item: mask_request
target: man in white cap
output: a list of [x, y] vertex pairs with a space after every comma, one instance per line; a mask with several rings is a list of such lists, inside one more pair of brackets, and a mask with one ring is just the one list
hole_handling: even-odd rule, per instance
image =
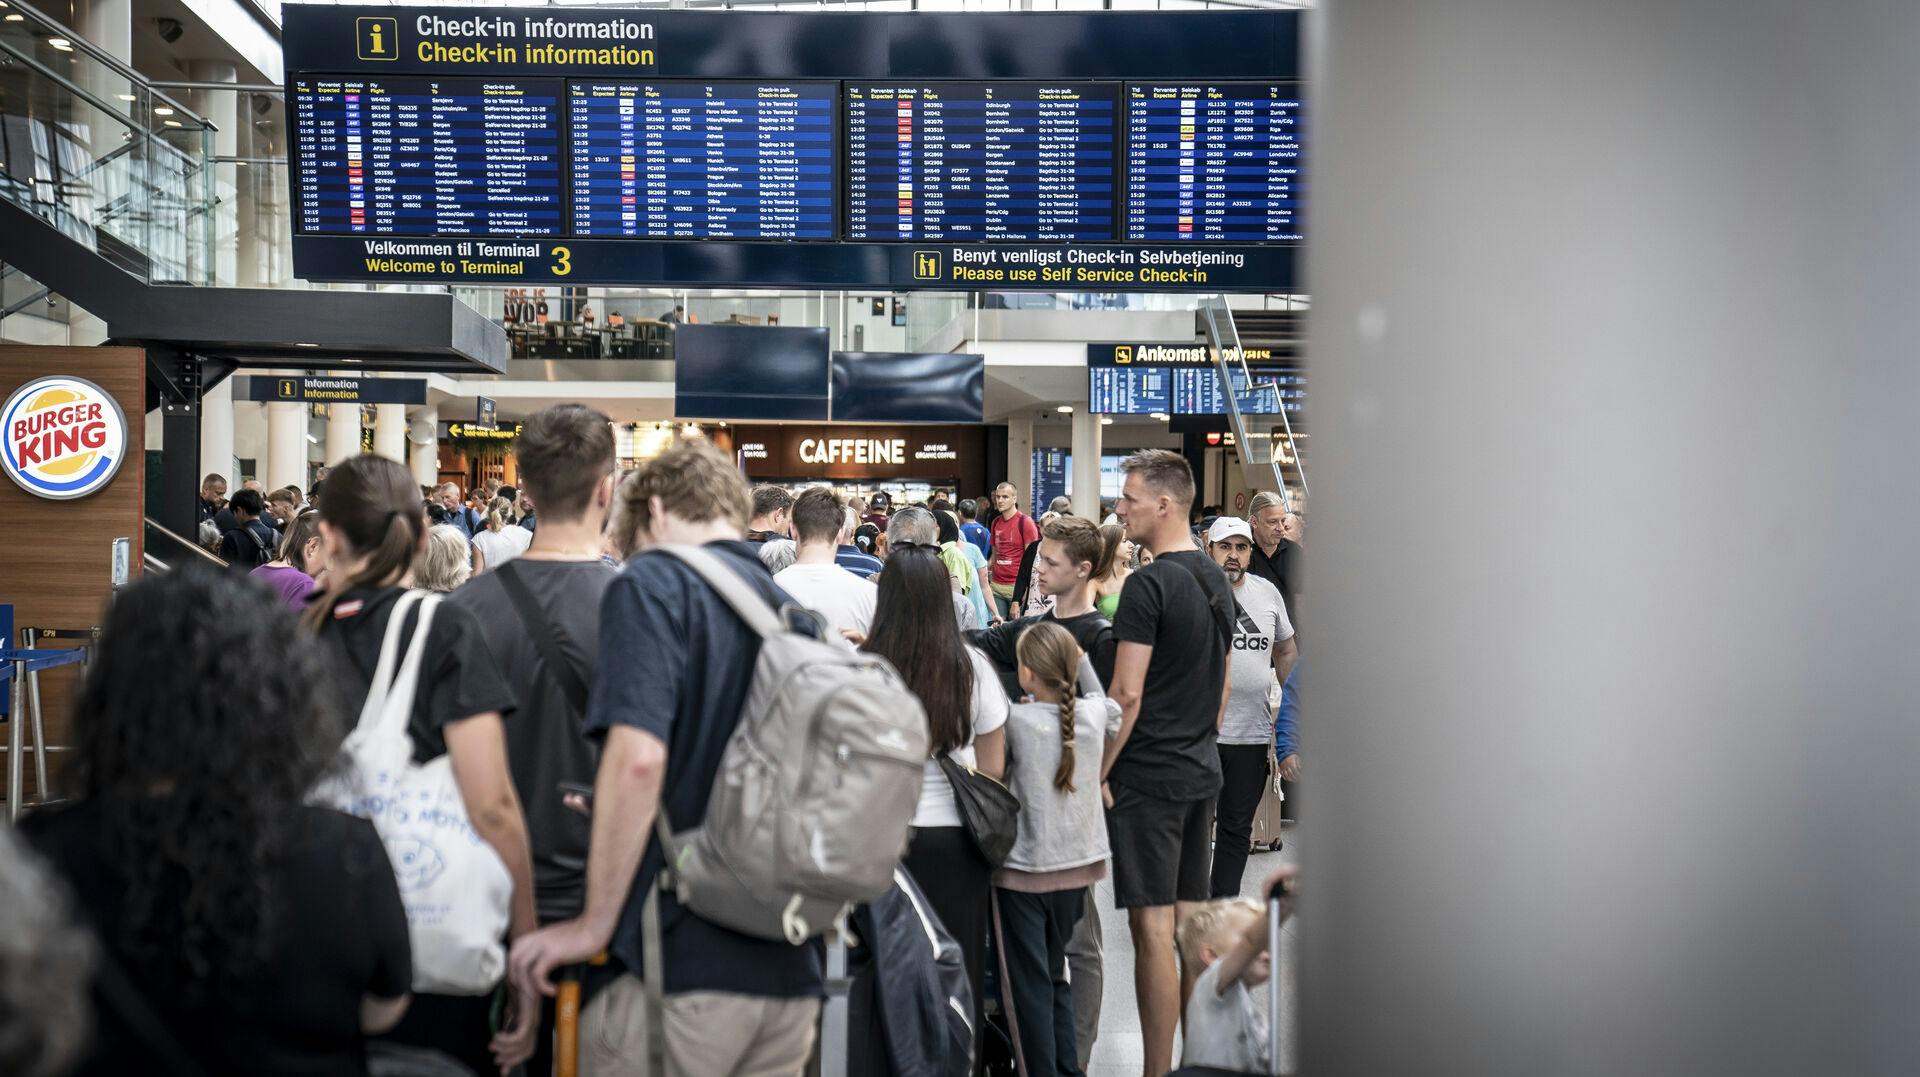
[[1281, 730], [1286, 749], [1284, 760], [1276, 743], [1274, 710], [1270, 703], [1272, 685], [1284, 682], [1297, 656], [1293, 630], [1281, 593], [1272, 583], [1249, 571], [1255, 550], [1251, 528], [1244, 518], [1216, 517], [1207, 533], [1208, 551], [1233, 587], [1236, 627], [1230, 650], [1230, 689], [1217, 741], [1223, 780], [1216, 806], [1216, 838], [1210, 885], [1214, 899], [1240, 895], [1253, 822], [1272, 770], [1277, 768], [1291, 780], [1297, 776], [1299, 760], [1293, 749], [1293, 730]]

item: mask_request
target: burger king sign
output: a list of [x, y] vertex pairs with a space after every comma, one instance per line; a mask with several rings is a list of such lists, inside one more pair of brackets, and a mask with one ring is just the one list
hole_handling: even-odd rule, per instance
[[36, 496], [52, 499], [74, 499], [91, 495], [110, 483], [125, 456], [126, 423], [116, 400], [91, 381], [58, 375], [30, 381], [9, 396], [0, 412], [0, 465], [16, 484]]

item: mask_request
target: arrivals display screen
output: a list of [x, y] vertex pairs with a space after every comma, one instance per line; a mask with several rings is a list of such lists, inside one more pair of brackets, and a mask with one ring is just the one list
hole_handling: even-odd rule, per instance
[[836, 161], [834, 118], [836, 87], [830, 83], [674, 82], [573, 82], [568, 85], [573, 235], [583, 236], [671, 238], [835, 239]]
[[1301, 240], [1300, 102], [1293, 87], [1280, 84], [1216, 84], [1135, 84], [1127, 86], [1126, 240], [1135, 241], [1273, 242]]
[[1089, 83], [893, 83], [846, 85], [848, 239], [859, 240], [1111, 241], [1115, 235], [1116, 87]]
[[309, 233], [475, 236], [552, 236], [564, 233], [559, 116], [561, 85], [558, 80], [299, 77], [292, 82], [296, 134], [290, 159], [298, 200], [297, 228]]
[[378, 7], [291, 3], [283, 7], [295, 274], [308, 280], [451, 284], [773, 287], [971, 290], [1275, 292], [1295, 288], [1305, 168], [1301, 147], [1299, 11], [966, 13], [695, 11], [572, 5], [540, 7]]
[[[1205, 347], [1191, 343], [1088, 344], [1089, 411], [1098, 415], [1215, 415], [1229, 412], [1227, 393]], [[1244, 414], [1276, 414], [1283, 403], [1289, 416], [1299, 416], [1305, 407], [1306, 375], [1296, 368], [1276, 367], [1271, 349], [1249, 349], [1246, 358], [1256, 382], [1277, 384], [1278, 392], [1264, 390], [1249, 395], [1248, 380], [1235, 361], [1229, 364], [1231, 390]]]

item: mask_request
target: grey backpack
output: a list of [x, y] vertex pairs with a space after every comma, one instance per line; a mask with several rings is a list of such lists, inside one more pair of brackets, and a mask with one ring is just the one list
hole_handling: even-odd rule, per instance
[[[680, 902], [706, 920], [748, 935], [798, 945], [829, 930], [855, 905], [886, 893], [905, 850], [929, 752], [928, 720], [920, 703], [887, 661], [793, 629], [749, 584], [712, 553], [697, 547], [660, 547], [698, 573], [761, 638], [761, 648], [739, 722], [725, 749], [701, 827], [674, 833], [663, 811], [656, 824], [668, 864], [660, 885], [672, 888]], [[657, 937], [644, 943], [647, 965], [659, 959]], [[657, 915], [645, 915], [647, 936], [657, 931]]]

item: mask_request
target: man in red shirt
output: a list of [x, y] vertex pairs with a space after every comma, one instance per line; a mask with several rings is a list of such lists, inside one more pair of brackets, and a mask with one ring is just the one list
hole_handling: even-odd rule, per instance
[[1012, 607], [1012, 598], [1023, 554], [1028, 545], [1038, 541], [1039, 535], [1035, 521], [1018, 509], [1017, 490], [1010, 482], [1003, 482], [993, 491], [993, 501], [996, 511], [990, 525], [991, 549], [991, 589], [998, 614], [1003, 620], [1020, 616]]

